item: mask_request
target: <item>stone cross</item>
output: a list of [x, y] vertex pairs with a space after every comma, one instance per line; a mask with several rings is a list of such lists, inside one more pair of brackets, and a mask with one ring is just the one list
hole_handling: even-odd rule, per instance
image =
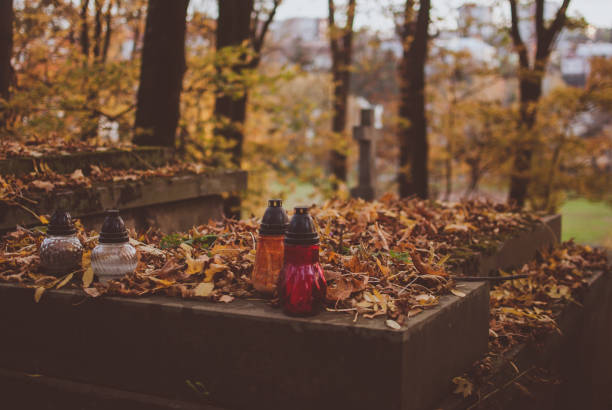
[[373, 200], [376, 195], [376, 169], [375, 165], [376, 143], [378, 132], [374, 127], [374, 110], [370, 109], [361, 109], [361, 120], [360, 125], [353, 128], [353, 138], [359, 143], [358, 186], [351, 190], [351, 197], [360, 198], [367, 200]]

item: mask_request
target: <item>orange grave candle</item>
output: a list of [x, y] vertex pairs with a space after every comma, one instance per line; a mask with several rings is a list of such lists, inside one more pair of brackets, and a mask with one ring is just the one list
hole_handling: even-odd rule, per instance
[[256, 257], [251, 279], [252, 284], [256, 290], [267, 295], [272, 295], [276, 289], [278, 277], [279, 273], [283, 266], [284, 256], [284, 235], [288, 225], [289, 221], [287, 214], [282, 205], [282, 200], [278, 199], [273, 199], [268, 201], [268, 207], [263, 216], [260, 227], [257, 244]]

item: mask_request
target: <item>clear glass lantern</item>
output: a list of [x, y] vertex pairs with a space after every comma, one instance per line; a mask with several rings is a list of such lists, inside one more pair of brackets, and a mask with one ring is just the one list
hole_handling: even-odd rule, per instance
[[99, 243], [92, 252], [91, 259], [93, 271], [101, 283], [106, 283], [112, 280], [117, 280], [126, 275], [134, 272], [138, 262], [138, 257], [136, 249], [129, 242], [129, 236], [123, 220], [120, 216], [118, 210], [109, 210], [101, 230], [99, 238]]

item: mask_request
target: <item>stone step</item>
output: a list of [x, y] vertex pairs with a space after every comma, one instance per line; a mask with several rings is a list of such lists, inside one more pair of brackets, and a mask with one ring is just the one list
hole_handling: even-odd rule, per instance
[[[453, 390], [452, 377], [461, 374], [487, 351], [489, 308], [489, 288], [486, 282], [459, 282], [458, 287], [466, 297], [442, 296], [439, 305], [408, 320], [400, 330], [388, 329], [384, 319], [360, 319], [355, 323], [350, 315], [328, 312], [312, 318], [291, 318], [260, 300], [237, 300], [229, 304], [161, 297], [88, 299], [76, 290], [47, 291], [38, 305], [33, 302], [33, 290], [10, 284], [0, 284], [0, 309], [19, 315], [2, 315], [4, 335], [0, 340], [0, 367], [146, 394], [162, 396], [173, 400], [196, 401], [204, 394], [214, 405], [234, 409], [264, 408], [269, 409], [426, 409]], [[530, 254], [551, 240], [534, 231], [523, 237], [523, 243], [533, 248], [531, 252], [520, 252], [514, 259], [489, 256], [500, 263], [523, 264]], [[199, 397], [189, 385], [198, 385]], [[511, 250], [504, 244], [500, 247], [505, 253]], [[508, 243], [519, 243], [509, 238]]]
[[526, 263], [534, 259], [539, 250], [561, 243], [561, 215], [556, 214], [543, 217], [541, 223], [537, 225], [530, 231], [525, 231], [504, 241], [492, 251], [488, 252], [475, 253], [473, 257], [459, 269], [459, 272], [468, 275], [483, 276], [496, 275], [498, 269], [508, 270], [514, 268], [519, 268]]
[[223, 410], [220, 408], [209, 405], [168, 399], [163, 397], [147, 395], [105, 387], [54, 378], [39, 374], [29, 374], [0, 368], [0, 383], [2, 395], [2, 403], [5, 408], [13, 410], [61, 410], [71, 409], [88, 410], [114, 410], [118, 409], [147, 410]]
[[129, 150], [121, 149], [110, 149], [102, 151], [82, 152], [51, 155], [47, 155], [40, 157], [13, 157], [0, 160], [0, 174], [5, 175], [11, 174], [19, 176], [41, 169], [42, 164], [59, 174], [70, 174], [79, 169], [86, 170], [92, 165], [121, 169], [146, 169], [165, 165], [171, 158], [171, 151], [161, 147], [135, 147]]
[[[149, 178], [141, 180], [99, 184], [90, 188], [81, 188], [57, 190], [47, 194], [39, 194], [30, 198], [38, 202], [34, 205], [27, 205], [38, 214], [51, 214], [56, 207], [61, 206], [70, 211], [73, 217], [81, 218], [86, 228], [99, 229], [105, 209], [120, 209], [124, 218], [129, 226], [138, 229], [154, 226], [166, 232], [185, 230], [197, 224], [207, 223], [211, 219], [220, 219], [223, 214], [223, 202], [226, 195], [247, 189], [247, 171], [229, 170], [196, 175], [194, 174]], [[21, 207], [0, 202], [0, 233], [15, 229], [16, 224], [27, 227], [41, 224], [32, 214]]]
[[3, 315], [2, 326], [5, 331], [0, 339], [0, 367], [83, 383], [104, 386], [177, 400], [193, 401], [199, 399], [188, 383], [199, 386], [200, 394], [210, 398], [213, 404], [228, 408], [305, 409], [373, 409], [416, 409], [425, 407], [450, 388], [450, 376], [462, 371], [485, 352], [487, 345], [488, 319], [488, 285], [481, 283], [468, 283], [459, 288], [467, 295], [462, 298], [452, 295], [442, 297], [439, 306], [409, 319], [400, 331], [388, 328], [383, 319], [353, 321], [350, 315], [327, 312], [313, 318], [291, 318], [261, 301], [238, 300], [228, 304], [222, 304], [164, 297], [129, 298], [111, 297], [91, 300], [72, 290], [47, 291], [38, 305], [32, 301], [33, 290], [10, 284], [0, 284], [0, 310], [20, 313], [13, 315]]
[[[612, 276], [599, 271], [587, 280], [587, 287], [581, 295], [580, 304], [567, 304], [557, 321], [560, 331], [551, 333], [537, 342], [520, 345], [513, 349], [505, 358], [498, 363], [491, 375], [490, 395], [475, 408], [501, 408], [522, 410], [530, 408], [545, 410], [570, 409], [612, 409]], [[456, 394], [450, 394], [430, 409], [461, 410], [477, 405], [477, 397], [464, 398]], [[548, 381], [529, 378], [539, 369], [544, 369], [549, 372]], [[516, 388], [515, 380], [530, 392], [530, 395]], [[526, 377], [516, 378], [524, 372]], [[485, 389], [483, 396], [488, 393]]]

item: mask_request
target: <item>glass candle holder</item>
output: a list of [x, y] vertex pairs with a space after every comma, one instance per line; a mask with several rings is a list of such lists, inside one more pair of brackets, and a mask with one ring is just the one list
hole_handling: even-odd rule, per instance
[[255, 261], [251, 279], [251, 283], [256, 290], [267, 295], [272, 295], [276, 289], [280, 270], [282, 269], [284, 256], [284, 234], [288, 225], [288, 217], [282, 206], [282, 201], [279, 199], [268, 200], [268, 207], [265, 212], [261, 223], [257, 243], [257, 248]]
[[41, 267], [47, 273], [54, 275], [60, 275], [69, 273], [80, 269], [82, 259], [83, 247], [76, 234], [76, 230], [72, 221], [69, 213], [65, 211], [56, 211], [52, 216], [47, 231], [47, 236], [43, 241], [39, 251]]
[[304, 316], [317, 314], [324, 308], [327, 285], [319, 261], [319, 240], [312, 219], [308, 213], [308, 208], [302, 207], [297, 207], [285, 237], [284, 264], [278, 278], [278, 289], [281, 305], [286, 314]]
[[92, 252], [91, 258], [92, 268], [94, 273], [98, 278], [101, 283], [106, 283], [111, 280], [117, 280], [126, 275], [134, 272], [138, 262], [138, 257], [136, 249], [129, 242], [129, 236], [123, 220], [120, 216], [118, 210], [109, 210], [103, 224], [99, 238], [99, 243]]

